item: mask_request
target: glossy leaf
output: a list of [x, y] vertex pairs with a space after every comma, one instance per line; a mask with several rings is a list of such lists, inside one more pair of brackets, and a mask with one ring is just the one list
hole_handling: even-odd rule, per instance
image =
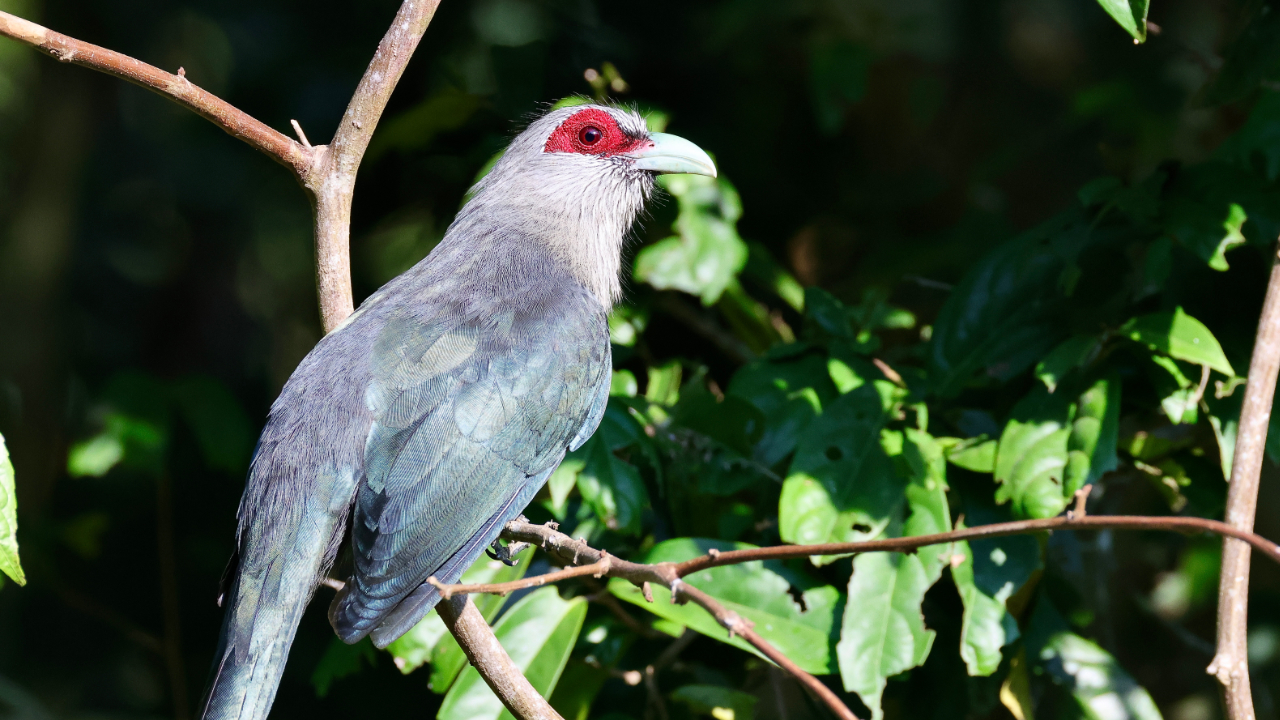
[[[813, 674], [828, 674], [836, 671], [836, 618], [841, 605], [840, 593], [832, 586], [810, 583], [798, 588], [804, 603], [802, 608], [790, 595], [792, 584], [779, 564], [758, 561], [709, 569], [687, 576], [684, 580], [714, 597], [728, 608], [755, 623], [755, 630], [803, 669]], [[640, 589], [620, 578], [612, 578], [608, 586], [611, 593], [654, 614], [712, 638], [758, 655], [757, 651], [739, 637], [729, 638], [726, 630], [705, 610], [693, 604], [677, 605], [671, 603], [669, 590], [652, 585], [653, 603], [645, 602]], [[754, 546], [704, 539], [680, 538], [661, 543], [643, 556], [638, 562], [676, 562], [704, 555], [711, 549], [725, 550], [749, 548]]]
[[1066, 374], [1087, 362], [1097, 351], [1100, 344], [1097, 337], [1089, 335], [1076, 335], [1058, 345], [1036, 365], [1035, 374], [1045, 385], [1049, 392], [1053, 392]]
[[855, 556], [837, 652], [841, 677], [846, 691], [856, 692], [877, 720], [883, 717], [880, 700], [887, 678], [922, 664], [928, 655], [936, 633], [926, 628], [920, 607], [925, 593], [932, 583], [920, 558], [914, 554], [868, 553]]
[[1161, 720], [1161, 715], [1150, 695], [1119, 664], [1113, 656], [1096, 643], [1072, 632], [1055, 609], [1042, 599], [1038, 604], [1027, 631], [1027, 653], [1030, 661], [1071, 694], [1085, 718], [1089, 720]]
[[988, 676], [995, 672], [1002, 660], [1002, 649], [1019, 637], [1018, 624], [1006, 607], [1007, 600], [1022, 588], [1041, 566], [1039, 545], [1034, 538], [1026, 535], [956, 543], [955, 554], [964, 559], [952, 568], [952, 577], [964, 607], [961, 624], [960, 653], [970, 676]]
[[1097, 381], [1080, 396], [1067, 445], [1068, 454], [1065, 475], [1064, 493], [1069, 497], [1086, 484], [1095, 483], [1106, 473], [1118, 468], [1117, 450], [1119, 439], [1120, 401], [1121, 381], [1117, 375]]
[[[387, 646], [386, 651], [390, 653], [397, 668], [405, 675], [429, 662], [433, 662], [432, 685], [443, 692], [453, 680], [465, 661], [465, 656], [436, 613], [431, 612], [405, 634]], [[459, 582], [465, 584], [498, 583], [520, 579], [526, 573], [534, 553], [527, 550], [515, 557], [515, 565], [508, 566], [483, 554], [461, 577]], [[492, 622], [507, 599], [494, 595], [478, 594], [471, 597], [485, 619]]]
[[747, 263], [748, 247], [738, 235], [734, 225], [742, 210], [736, 192], [726, 180], [692, 175], [669, 175], [661, 178], [659, 183], [679, 200], [680, 211], [676, 224], [678, 235], [667, 238], [644, 248], [636, 255], [634, 276], [658, 289], [675, 289], [700, 297], [704, 305], [714, 304]]
[[600, 425], [596, 432], [582, 447], [565, 457], [571, 471], [577, 467], [576, 485], [583, 498], [607, 527], [624, 532], [638, 532], [642, 511], [649, 503], [648, 493], [636, 467], [617, 456], [614, 452], [638, 443], [646, 444], [649, 440], [621, 403], [611, 400]]
[[1220, 345], [1208, 328], [1178, 307], [1171, 313], [1158, 313], [1135, 318], [1129, 321], [1120, 329], [1120, 333], [1155, 350], [1162, 352], [1176, 359], [1199, 365], [1204, 365], [1229, 377], [1235, 374]]
[[[883, 409], [881, 400], [872, 387], [864, 386], [833, 401], [812, 424], [802, 437], [783, 487], [779, 503], [779, 531], [783, 541], [802, 544], [857, 541], [874, 537], [884, 531], [901, 506], [905, 482], [898, 474], [881, 444]], [[833, 558], [814, 559], [819, 563], [832, 562]]]
[[1098, 0], [1100, 6], [1127, 32], [1139, 43], [1144, 42], [1147, 35], [1146, 19], [1148, 8], [1148, 0]]
[[[494, 633], [514, 664], [544, 698], [551, 695], [575, 645], [587, 611], [587, 600], [581, 596], [568, 601], [560, 599], [556, 587], [545, 587], [528, 594], [508, 610], [494, 627]], [[512, 717], [473, 667], [468, 666], [445, 696], [437, 717], [441, 720], [480, 720]]]
[[12, 579], [19, 585], [25, 585], [25, 575], [20, 563], [16, 536], [17, 526], [17, 501], [15, 489], [15, 475], [3, 437], [0, 435], [0, 571]]
[[1065, 475], [1068, 458], [1068, 442], [1072, 432], [1071, 424], [1074, 408], [1066, 398], [1050, 394], [1042, 387], [1037, 387], [1015, 406], [999, 441], [995, 469], [995, 479], [1000, 485], [995, 496], [998, 503], [1011, 502], [1013, 514], [1021, 518], [1042, 518], [1057, 515], [1065, 506], [1069, 496], [1065, 487]]
[[755, 360], [742, 367], [735, 373], [726, 390], [727, 395], [741, 398], [750, 402], [764, 414], [764, 431], [750, 453], [758, 462], [772, 467], [792, 453], [811, 422], [821, 413], [823, 405], [836, 397], [837, 391], [827, 373], [823, 358], [817, 353], [810, 352], [793, 358]]
[[957, 466], [978, 473], [994, 473], [998, 444], [997, 440], [988, 440], [985, 435], [959, 442], [946, 451], [946, 459]]

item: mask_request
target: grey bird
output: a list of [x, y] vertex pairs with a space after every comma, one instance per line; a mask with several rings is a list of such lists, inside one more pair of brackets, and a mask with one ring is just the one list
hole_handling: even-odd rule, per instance
[[620, 296], [620, 254], [625, 236], [652, 193], [656, 173], [717, 174], [710, 157], [695, 145], [676, 136], [648, 132], [642, 116], [624, 109], [593, 104], [553, 110], [528, 125], [476, 187], [438, 246], [421, 262], [377, 291], [302, 360], [273, 405], [252, 462], [238, 514], [237, 549], [224, 595], [226, 611], [203, 715], [208, 720], [255, 720], [268, 716], [300, 618], [350, 528], [354, 572], [329, 609], [334, 632], [349, 644], [368, 636], [382, 648], [414, 626], [440, 599], [428, 576], [452, 584], [529, 503], [567, 452], [581, 446], [597, 428], [607, 403], [612, 369], [607, 313]]

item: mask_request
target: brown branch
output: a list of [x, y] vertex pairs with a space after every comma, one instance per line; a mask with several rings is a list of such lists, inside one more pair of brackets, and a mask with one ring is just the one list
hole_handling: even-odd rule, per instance
[[483, 593], [503, 596], [513, 591], [526, 588], [542, 586], [549, 582], [556, 582], [560, 580], [589, 575], [598, 578], [609, 572], [612, 558], [602, 551], [600, 560], [589, 565], [571, 567], [519, 580], [501, 583], [467, 584], [442, 584], [433, 576], [428, 578], [426, 582], [436, 588], [443, 599], [448, 600], [455, 594], [460, 595], [471, 593]]
[[485, 619], [468, 597], [464, 595], [441, 601], [435, 609], [467, 655], [469, 660], [496, 695], [516, 718], [527, 720], [564, 720], [530, 684], [499, 643]]
[[187, 80], [181, 68], [176, 76], [133, 58], [56, 32], [5, 12], [0, 12], [0, 35], [28, 44], [60, 61], [73, 63], [105, 73], [151, 90], [176, 102], [204, 117], [231, 135], [241, 140], [294, 171], [300, 178], [309, 170], [311, 163], [310, 155], [303, 146]]
[[[1261, 469], [1280, 360], [1280, 257], [1273, 256], [1273, 264], [1250, 363], [1235, 445], [1225, 518], [1229, 525], [1242, 531], [1251, 531], [1255, 519]], [[1254, 720], [1255, 716], [1251, 695], [1247, 653], [1247, 622], [1250, 563], [1250, 547], [1244, 543], [1226, 540], [1223, 545], [1219, 590], [1216, 654], [1206, 670], [1220, 682], [1228, 720]]]

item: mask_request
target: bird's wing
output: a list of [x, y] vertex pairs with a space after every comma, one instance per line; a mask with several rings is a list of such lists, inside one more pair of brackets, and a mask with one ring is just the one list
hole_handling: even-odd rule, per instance
[[354, 586], [336, 605], [330, 619], [348, 642], [369, 632], [429, 576], [447, 570], [438, 580], [450, 583], [493, 537], [505, 520], [522, 510], [573, 441], [595, 429], [585, 427], [595, 417], [602, 384], [607, 389], [610, 366], [607, 326], [601, 310], [587, 298], [565, 297], [525, 304], [508, 303], [485, 313], [452, 308], [427, 323], [407, 315], [390, 318], [375, 344], [372, 382], [366, 401], [376, 416], [365, 450], [365, 476], [357, 495], [352, 531], [356, 571]]

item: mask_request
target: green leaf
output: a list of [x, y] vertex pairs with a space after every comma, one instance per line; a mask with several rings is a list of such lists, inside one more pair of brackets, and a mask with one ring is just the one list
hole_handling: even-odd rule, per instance
[[758, 700], [756, 696], [740, 691], [713, 685], [685, 685], [671, 694], [671, 700], [687, 705], [692, 713], [699, 715], [709, 715], [718, 720], [753, 720], [755, 706]]
[[[405, 634], [387, 646], [386, 651], [391, 654], [395, 665], [405, 675], [429, 662], [433, 663], [431, 683], [441, 693], [450, 685], [466, 661], [465, 656], [436, 613], [431, 612]], [[482, 584], [507, 582], [523, 578], [531, 562], [534, 553], [527, 550], [516, 557], [515, 565], [511, 566], [485, 556], [479, 557], [460, 578], [459, 584]], [[486, 620], [491, 622], [501, 609], [507, 598], [488, 594], [472, 595], [474, 603]]]
[[[881, 444], [883, 409], [881, 399], [868, 384], [842, 396], [830, 404], [810, 426], [802, 437], [783, 487], [779, 503], [779, 533], [785, 542], [804, 544], [866, 540], [882, 533], [902, 506], [904, 484]], [[820, 564], [832, 562], [834, 558], [824, 557], [813, 561]]]
[[[1001, 664], [1002, 648], [1019, 638], [1018, 624], [1006, 607], [1007, 600], [1024, 586], [1041, 566], [1039, 543], [1030, 535], [957, 542], [955, 552], [964, 559], [952, 569], [952, 578], [964, 606], [962, 618], [960, 654], [970, 676], [990, 676]], [[984, 523], [989, 519], [979, 516]]]
[[[514, 664], [544, 698], [551, 695], [570, 656], [585, 618], [588, 604], [585, 598], [579, 597], [567, 601], [560, 599], [556, 587], [544, 587], [527, 595], [509, 609], [494, 627], [494, 633]], [[445, 696], [437, 717], [441, 720], [480, 720], [512, 717], [473, 667], [468, 666]]]
[[[905, 490], [909, 514], [903, 526], [903, 536], [915, 536], [941, 533], [951, 530], [951, 518], [947, 494], [946, 465], [941, 444], [922, 430], [908, 429], [903, 432], [905, 440], [901, 457], [907, 467], [909, 483]], [[916, 554], [920, 559], [930, 583], [936, 582], [950, 561], [951, 550], [948, 545], [937, 545], [918, 549]]]
[[1042, 387], [1037, 387], [1015, 406], [999, 441], [995, 469], [995, 479], [1000, 485], [995, 496], [998, 503], [1012, 501], [1012, 513], [1018, 518], [1042, 518], [1056, 516], [1065, 506], [1069, 497], [1064, 482], [1074, 408], [1068, 400], [1058, 395], [1051, 395]]
[[609, 529], [633, 533], [639, 531], [642, 512], [649, 504], [649, 496], [639, 472], [635, 466], [618, 457], [614, 452], [638, 444], [646, 446], [649, 440], [643, 431], [620, 403], [611, 399], [598, 430], [582, 447], [566, 456], [571, 468], [579, 468], [576, 479], [577, 487], [584, 500]]
[[726, 180], [692, 175], [668, 175], [660, 178], [659, 183], [679, 200], [680, 210], [676, 224], [677, 235], [643, 248], [635, 258], [634, 277], [659, 289], [673, 289], [699, 296], [705, 306], [714, 304], [746, 264], [748, 255], [747, 245], [738, 235], [734, 224], [742, 212], [736, 191]]
[[1098, 337], [1090, 335], [1076, 335], [1061, 343], [1038, 363], [1035, 369], [1035, 376], [1042, 381], [1051, 393], [1055, 391], [1057, 386], [1068, 372], [1087, 363], [1097, 351], [1100, 345]]
[[929, 362], [934, 392], [944, 397], [952, 397], [982, 376], [1002, 382], [1013, 378], [1041, 358], [1062, 339], [1064, 325], [1056, 317], [1067, 296], [1062, 281], [1081, 250], [1087, 245], [1092, 235], [1082, 216], [1068, 212], [994, 249], [977, 262], [949, 295], [934, 324], [929, 347]]
[[355, 644], [349, 645], [343, 642], [338, 637], [333, 637], [312, 674], [311, 681], [318, 697], [325, 697], [333, 683], [337, 680], [359, 673], [367, 663], [370, 667], [376, 663], [376, 650], [368, 639], [363, 639]]
[[957, 466], [978, 473], [994, 473], [998, 444], [997, 440], [990, 440], [984, 435], [976, 438], [972, 438], [959, 442], [946, 452], [946, 459]]
[[26, 582], [25, 575], [20, 563], [16, 534], [17, 528], [17, 502], [15, 486], [15, 474], [3, 436], [0, 436], [0, 570], [22, 587]]
[[1139, 43], [1144, 42], [1147, 35], [1146, 19], [1148, 10], [1148, 0], [1098, 0], [1100, 6], [1127, 32]]
[[1176, 359], [1208, 367], [1230, 377], [1235, 374], [1218, 341], [1204, 324], [1186, 313], [1178, 306], [1173, 312], [1152, 314], [1131, 319], [1120, 328], [1120, 334]]
[[[836, 637], [835, 618], [840, 609], [840, 592], [832, 586], [807, 583], [805, 587], [797, 587], [804, 602], [803, 607], [791, 598], [792, 580], [801, 580], [778, 563], [757, 561], [703, 570], [683, 579], [714, 597], [728, 608], [754, 623], [757, 632], [802, 668], [813, 674], [828, 674], [836, 671]], [[739, 637], [729, 638], [726, 630], [705, 610], [693, 604], [678, 605], [670, 603], [670, 592], [660, 586], [652, 586], [653, 603], [646, 602], [639, 588], [620, 578], [612, 578], [608, 586], [611, 593], [660, 617], [756, 655], [758, 651]], [[677, 562], [705, 555], [711, 549], [723, 550], [746, 549], [755, 546], [706, 539], [678, 538], [657, 545], [637, 561], [646, 563]]]
[[920, 607], [925, 593], [932, 584], [919, 556], [890, 553], [867, 553], [855, 556], [837, 652], [841, 677], [846, 691], [856, 692], [877, 720], [883, 717], [880, 700], [887, 678], [922, 664], [929, 654], [936, 632], [926, 629]]
[[761, 359], [750, 362], [735, 373], [726, 390], [726, 395], [746, 399], [764, 414], [764, 431], [750, 453], [761, 464], [771, 467], [792, 453], [811, 422], [821, 413], [822, 406], [836, 397], [837, 392], [828, 375], [823, 357], [819, 353], [810, 352], [796, 357], [781, 359]]
[[559, 519], [564, 519], [567, 509], [568, 496], [577, 484], [578, 476], [585, 465], [585, 461], [580, 458], [566, 458], [553, 472], [547, 483], [549, 498], [547, 505], [548, 509]]
[[223, 384], [209, 377], [193, 376], [174, 382], [173, 395], [177, 408], [195, 436], [208, 466], [240, 476], [246, 471], [254, 448], [255, 436], [253, 426], [237, 400]]
[[809, 84], [811, 97], [818, 126], [827, 135], [835, 135], [843, 124], [845, 111], [848, 106], [859, 101], [865, 95], [872, 60], [870, 51], [866, 47], [841, 39], [814, 43], [810, 50]]
[[1070, 692], [1083, 716], [1089, 720], [1161, 720], [1161, 715], [1148, 692], [1129, 675], [1110, 654], [1094, 642], [1072, 632], [1058, 613], [1045, 598], [1041, 598], [1028, 626], [1026, 639], [1028, 659], [1054, 682]]
[[1095, 483], [1106, 473], [1118, 468], [1119, 418], [1121, 381], [1118, 376], [1113, 375], [1097, 381], [1080, 396], [1067, 445], [1068, 455], [1065, 476], [1064, 493], [1069, 497], [1086, 484]]

